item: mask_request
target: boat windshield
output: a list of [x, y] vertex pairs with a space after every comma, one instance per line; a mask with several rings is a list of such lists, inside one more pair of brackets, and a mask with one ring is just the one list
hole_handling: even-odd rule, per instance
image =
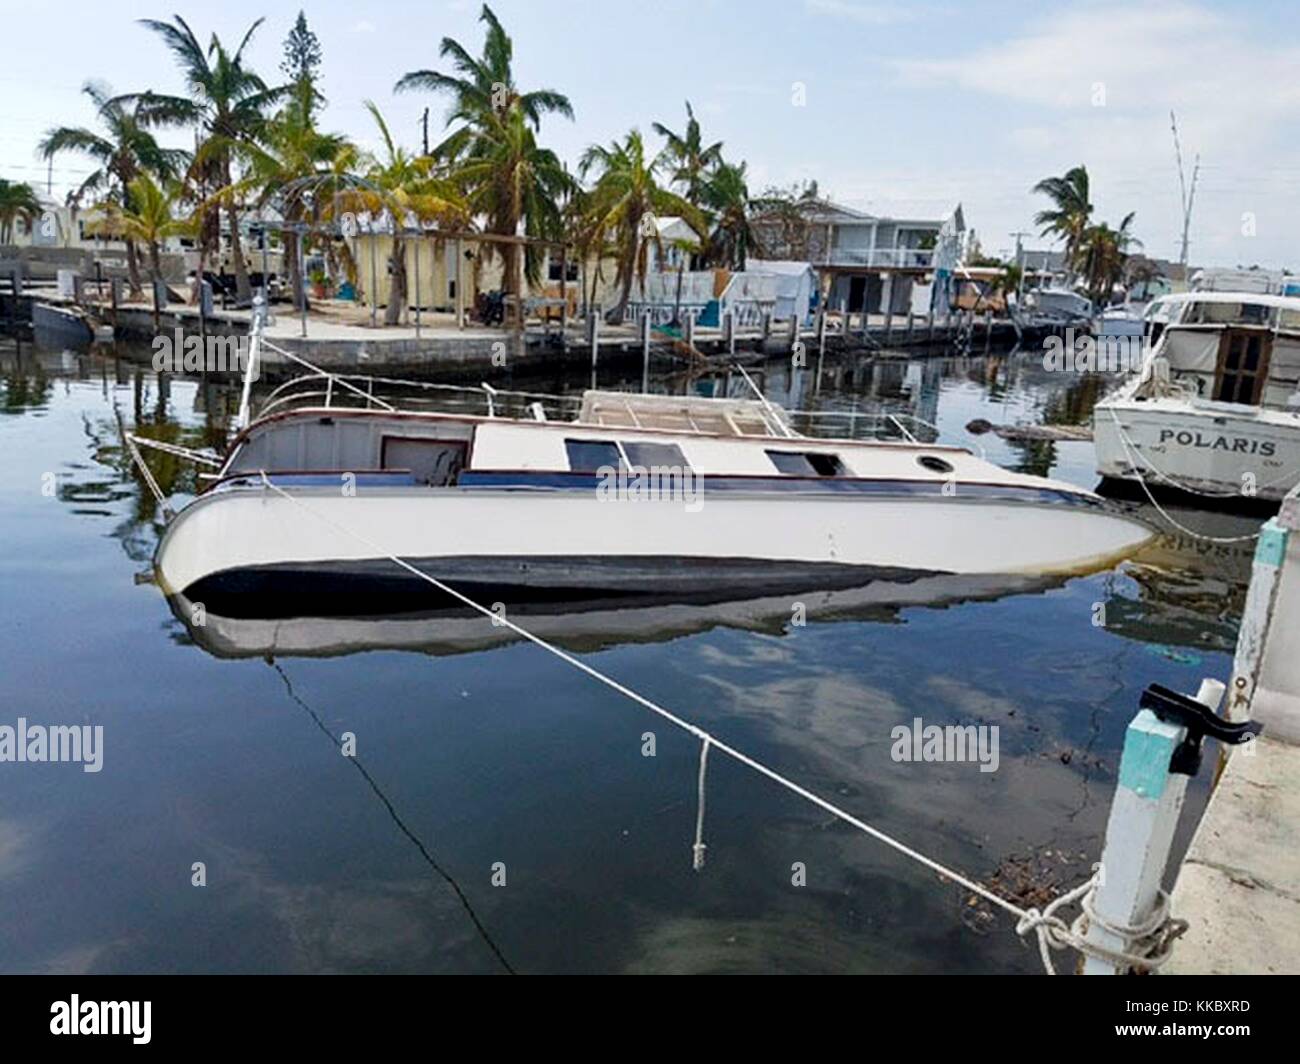
[[1189, 304], [1182, 320], [1182, 324], [1235, 324], [1265, 326], [1272, 324], [1273, 308], [1262, 304], [1246, 302], [1202, 302], [1197, 301]]

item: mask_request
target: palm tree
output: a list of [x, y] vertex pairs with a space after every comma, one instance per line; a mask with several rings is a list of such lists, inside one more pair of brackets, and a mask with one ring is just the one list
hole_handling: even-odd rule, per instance
[[684, 194], [687, 201], [696, 206], [701, 204], [709, 170], [722, 162], [723, 142], [719, 141], [705, 147], [703, 143], [700, 124], [695, 118], [691, 104], [687, 100], [686, 107], [688, 121], [683, 135], [679, 135], [657, 121], [651, 125], [654, 131], [667, 140], [665, 151], [675, 167], [671, 179], [684, 188]]
[[405, 231], [432, 221], [453, 225], [463, 224], [467, 220], [465, 206], [452, 183], [436, 173], [434, 159], [429, 156], [414, 157], [396, 144], [378, 107], [372, 101], [364, 101], [376, 124], [384, 144], [384, 156], [370, 158], [364, 181], [340, 196], [340, 203], [366, 211], [373, 217], [386, 214], [392, 223], [392, 241], [390, 259], [390, 290], [385, 316], [385, 325], [396, 325], [408, 304]]
[[607, 147], [592, 145], [582, 156], [579, 173], [583, 178], [594, 169], [599, 173], [589, 198], [594, 229], [610, 236], [614, 243], [617, 266], [616, 283], [621, 286], [619, 302], [609, 313], [609, 321], [620, 321], [626, 308], [634, 279], [644, 282], [650, 247], [662, 248], [655, 221], [658, 216], [681, 216], [703, 239], [707, 234], [707, 224], [700, 211], [682, 197], [661, 186], [658, 177], [671, 164], [664, 152], [648, 159], [641, 133], [633, 128], [622, 140]]
[[[258, 18], [247, 31], [232, 54], [214, 32], [206, 50], [199, 42], [188, 24], [177, 14], [173, 24], [148, 18], [140, 22], [160, 36], [173, 54], [184, 77], [189, 97], [153, 96], [143, 112], [152, 124], [197, 126], [203, 141], [196, 154], [196, 165], [209, 185], [230, 189], [234, 186], [232, 162], [240, 145], [254, 140], [266, 123], [268, 109], [293, 92], [292, 85], [270, 87], [245, 64], [244, 51], [264, 19]], [[245, 302], [252, 296], [239, 228], [240, 204], [238, 196], [228, 196], [223, 202], [229, 226], [237, 299]]]
[[282, 233], [285, 268], [296, 309], [302, 309], [306, 298], [300, 266], [299, 242], [310, 239], [300, 229], [313, 222], [336, 221], [343, 208], [339, 193], [353, 187], [360, 154], [344, 136], [321, 133], [314, 125], [309, 110], [295, 100], [262, 126], [257, 141], [242, 141], [235, 150], [244, 167], [243, 179], [216, 192], [210, 203], [223, 205], [251, 195], [258, 208], [272, 206], [286, 226]]
[[1112, 229], [1105, 222], [1090, 226], [1081, 235], [1079, 249], [1082, 273], [1088, 287], [1089, 296], [1097, 306], [1109, 305], [1112, 287], [1123, 277], [1130, 250], [1142, 245], [1129, 230], [1136, 213], [1130, 212], [1122, 221], [1118, 229]]
[[[106, 85], [87, 81], [82, 90], [94, 103], [97, 117], [104, 130], [102, 134], [85, 127], [59, 127], [48, 130], [37, 146], [38, 156], [48, 160], [63, 152], [74, 151], [89, 157], [98, 164], [70, 198], [74, 205], [93, 192], [125, 209], [131, 206], [131, 182], [145, 172], [161, 180], [170, 179], [183, 169], [190, 157], [184, 151], [162, 148], [147, 127], [146, 115], [155, 105], [157, 98], [148, 93], [130, 97], [113, 97]], [[132, 296], [138, 298], [142, 292], [136, 243], [130, 236], [126, 240], [128, 272]]]
[[[513, 43], [492, 10], [485, 3], [479, 17], [487, 27], [482, 55], [476, 58], [454, 38], [442, 39], [439, 56], [450, 59], [454, 74], [425, 69], [408, 72], [394, 85], [397, 92], [420, 90], [450, 93], [453, 102], [447, 125], [460, 124], [432, 153], [452, 166], [473, 214], [484, 217], [486, 232], [514, 238], [522, 230], [528, 237], [558, 239], [562, 230], [559, 203], [572, 183], [555, 153], [540, 147], [536, 139], [543, 114], [554, 113], [573, 119], [569, 98], [551, 88], [522, 92], [516, 84], [512, 69]], [[517, 294], [521, 292], [517, 250], [505, 254], [505, 288]], [[530, 245], [525, 254], [524, 275], [535, 282], [540, 273], [540, 257]]]
[[746, 176], [746, 163], [732, 164], [720, 161], [702, 187], [702, 202], [712, 215], [712, 227], [707, 246], [708, 257], [715, 263], [744, 271], [749, 250], [754, 246], [755, 238], [750, 226], [750, 202]]
[[1052, 235], [1064, 239], [1066, 266], [1071, 271], [1076, 269], [1082, 236], [1089, 224], [1093, 208], [1089, 196], [1089, 177], [1085, 166], [1080, 165], [1069, 170], [1063, 176], [1046, 178], [1036, 184], [1031, 191], [1046, 195], [1052, 200], [1053, 208], [1035, 213], [1034, 224], [1042, 226], [1042, 236]]
[[161, 247], [168, 237], [191, 234], [194, 225], [190, 219], [177, 217], [177, 209], [182, 197], [182, 190], [176, 182], [159, 183], [147, 174], [141, 174], [130, 182], [127, 207], [109, 199], [100, 204], [101, 216], [86, 225], [86, 231], [94, 235], [106, 235], [142, 244], [148, 251], [151, 280], [164, 281], [161, 265]]
[[30, 231], [41, 212], [41, 205], [30, 185], [26, 183], [13, 182], [0, 178], [0, 244], [8, 244], [11, 239], [14, 222], [21, 217]]

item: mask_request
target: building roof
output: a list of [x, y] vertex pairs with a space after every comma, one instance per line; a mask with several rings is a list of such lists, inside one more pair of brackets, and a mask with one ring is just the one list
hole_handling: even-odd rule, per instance
[[790, 260], [772, 260], [750, 257], [746, 258], [746, 272], [763, 273], [782, 275], [796, 275], [813, 271], [813, 267], [808, 261]]

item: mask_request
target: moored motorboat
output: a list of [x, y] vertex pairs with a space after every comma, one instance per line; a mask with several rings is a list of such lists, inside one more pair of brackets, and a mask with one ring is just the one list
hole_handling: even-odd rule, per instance
[[1093, 418], [1098, 474], [1112, 480], [1134, 482], [1153, 493], [1201, 495], [1227, 504], [1281, 499], [1300, 478], [1300, 298], [1249, 292], [1203, 291], [1160, 297], [1157, 309], [1169, 311], [1170, 320], [1143, 358], [1141, 372], [1095, 406]]

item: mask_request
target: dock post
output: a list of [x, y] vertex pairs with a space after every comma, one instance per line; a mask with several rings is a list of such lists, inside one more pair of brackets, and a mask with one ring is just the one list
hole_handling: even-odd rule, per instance
[[693, 354], [695, 347], [695, 337], [696, 315], [694, 310], [688, 309], [686, 313], [685, 333], [686, 344]]
[[772, 314], [770, 310], [764, 310], [761, 319], [761, 346], [765, 347], [770, 337], [772, 321]]
[[734, 308], [728, 308], [725, 312], [723, 317], [724, 331], [724, 338], [729, 356], [734, 356], [735, 352], [736, 336], [735, 317]]
[[985, 354], [989, 353], [991, 346], [991, 341], [993, 330], [993, 313], [992, 308], [986, 309], [985, 320]]
[[825, 353], [826, 339], [827, 317], [824, 307], [818, 309], [816, 321], [816, 332], [818, 345], [819, 361], [823, 358]]
[[[1171, 760], [1188, 733], [1184, 725], [1159, 719], [1150, 709], [1141, 709], [1128, 726], [1120, 762], [1118, 783], [1111, 805], [1101, 863], [1102, 874], [1093, 898], [1093, 911], [1111, 928], [1135, 928], [1150, 919], [1156, 908], [1189, 776], [1171, 769]], [[1130, 951], [1134, 940], [1093, 921], [1084, 939], [1104, 949]], [[1220, 681], [1203, 679], [1195, 700], [1216, 712], [1225, 688]], [[1125, 974], [1124, 970], [1101, 958], [1086, 957], [1083, 969], [1085, 975]]]
[[643, 355], [643, 380], [642, 393], [648, 393], [650, 361], [651, 319], [651, 314], [650, 310], [643, 310], [641, 320], [641, 339]]
[[591, 352], [591, 364], [592, 388], [596, 389], [599, 333], [599, 316], [597, 312], [589, 310], [587, 316], [587, 337]]
[[792, 314], [789, 326], [789, 338], [790, 352], [793, 353], [799, 341], [800, 336], [799, 321], [797, 314]]
[[914, 323], [914, 317], [909, 307], [907, 318], [906, 344], [909, 348], [913, 345]]
[[893, 279], [892, 274], [884, 274], [882, 281], [882, 308], [884, 312], [885, 321], [884, 325], [885, 331], [885, 345], [888, 346], [892, 340], [892, 301]]
[[1278, 514], [1262, 526], [1256, 546], [1249, 585], [1244, 605], [1234, 660], [1231, 693], [1226, 713], [1230, 720], [1239, 721], [1247, 719], [1262, 664], [1276, 605], [1278, 589], [1296, 516], [1292, 498], [1284, 501]]

